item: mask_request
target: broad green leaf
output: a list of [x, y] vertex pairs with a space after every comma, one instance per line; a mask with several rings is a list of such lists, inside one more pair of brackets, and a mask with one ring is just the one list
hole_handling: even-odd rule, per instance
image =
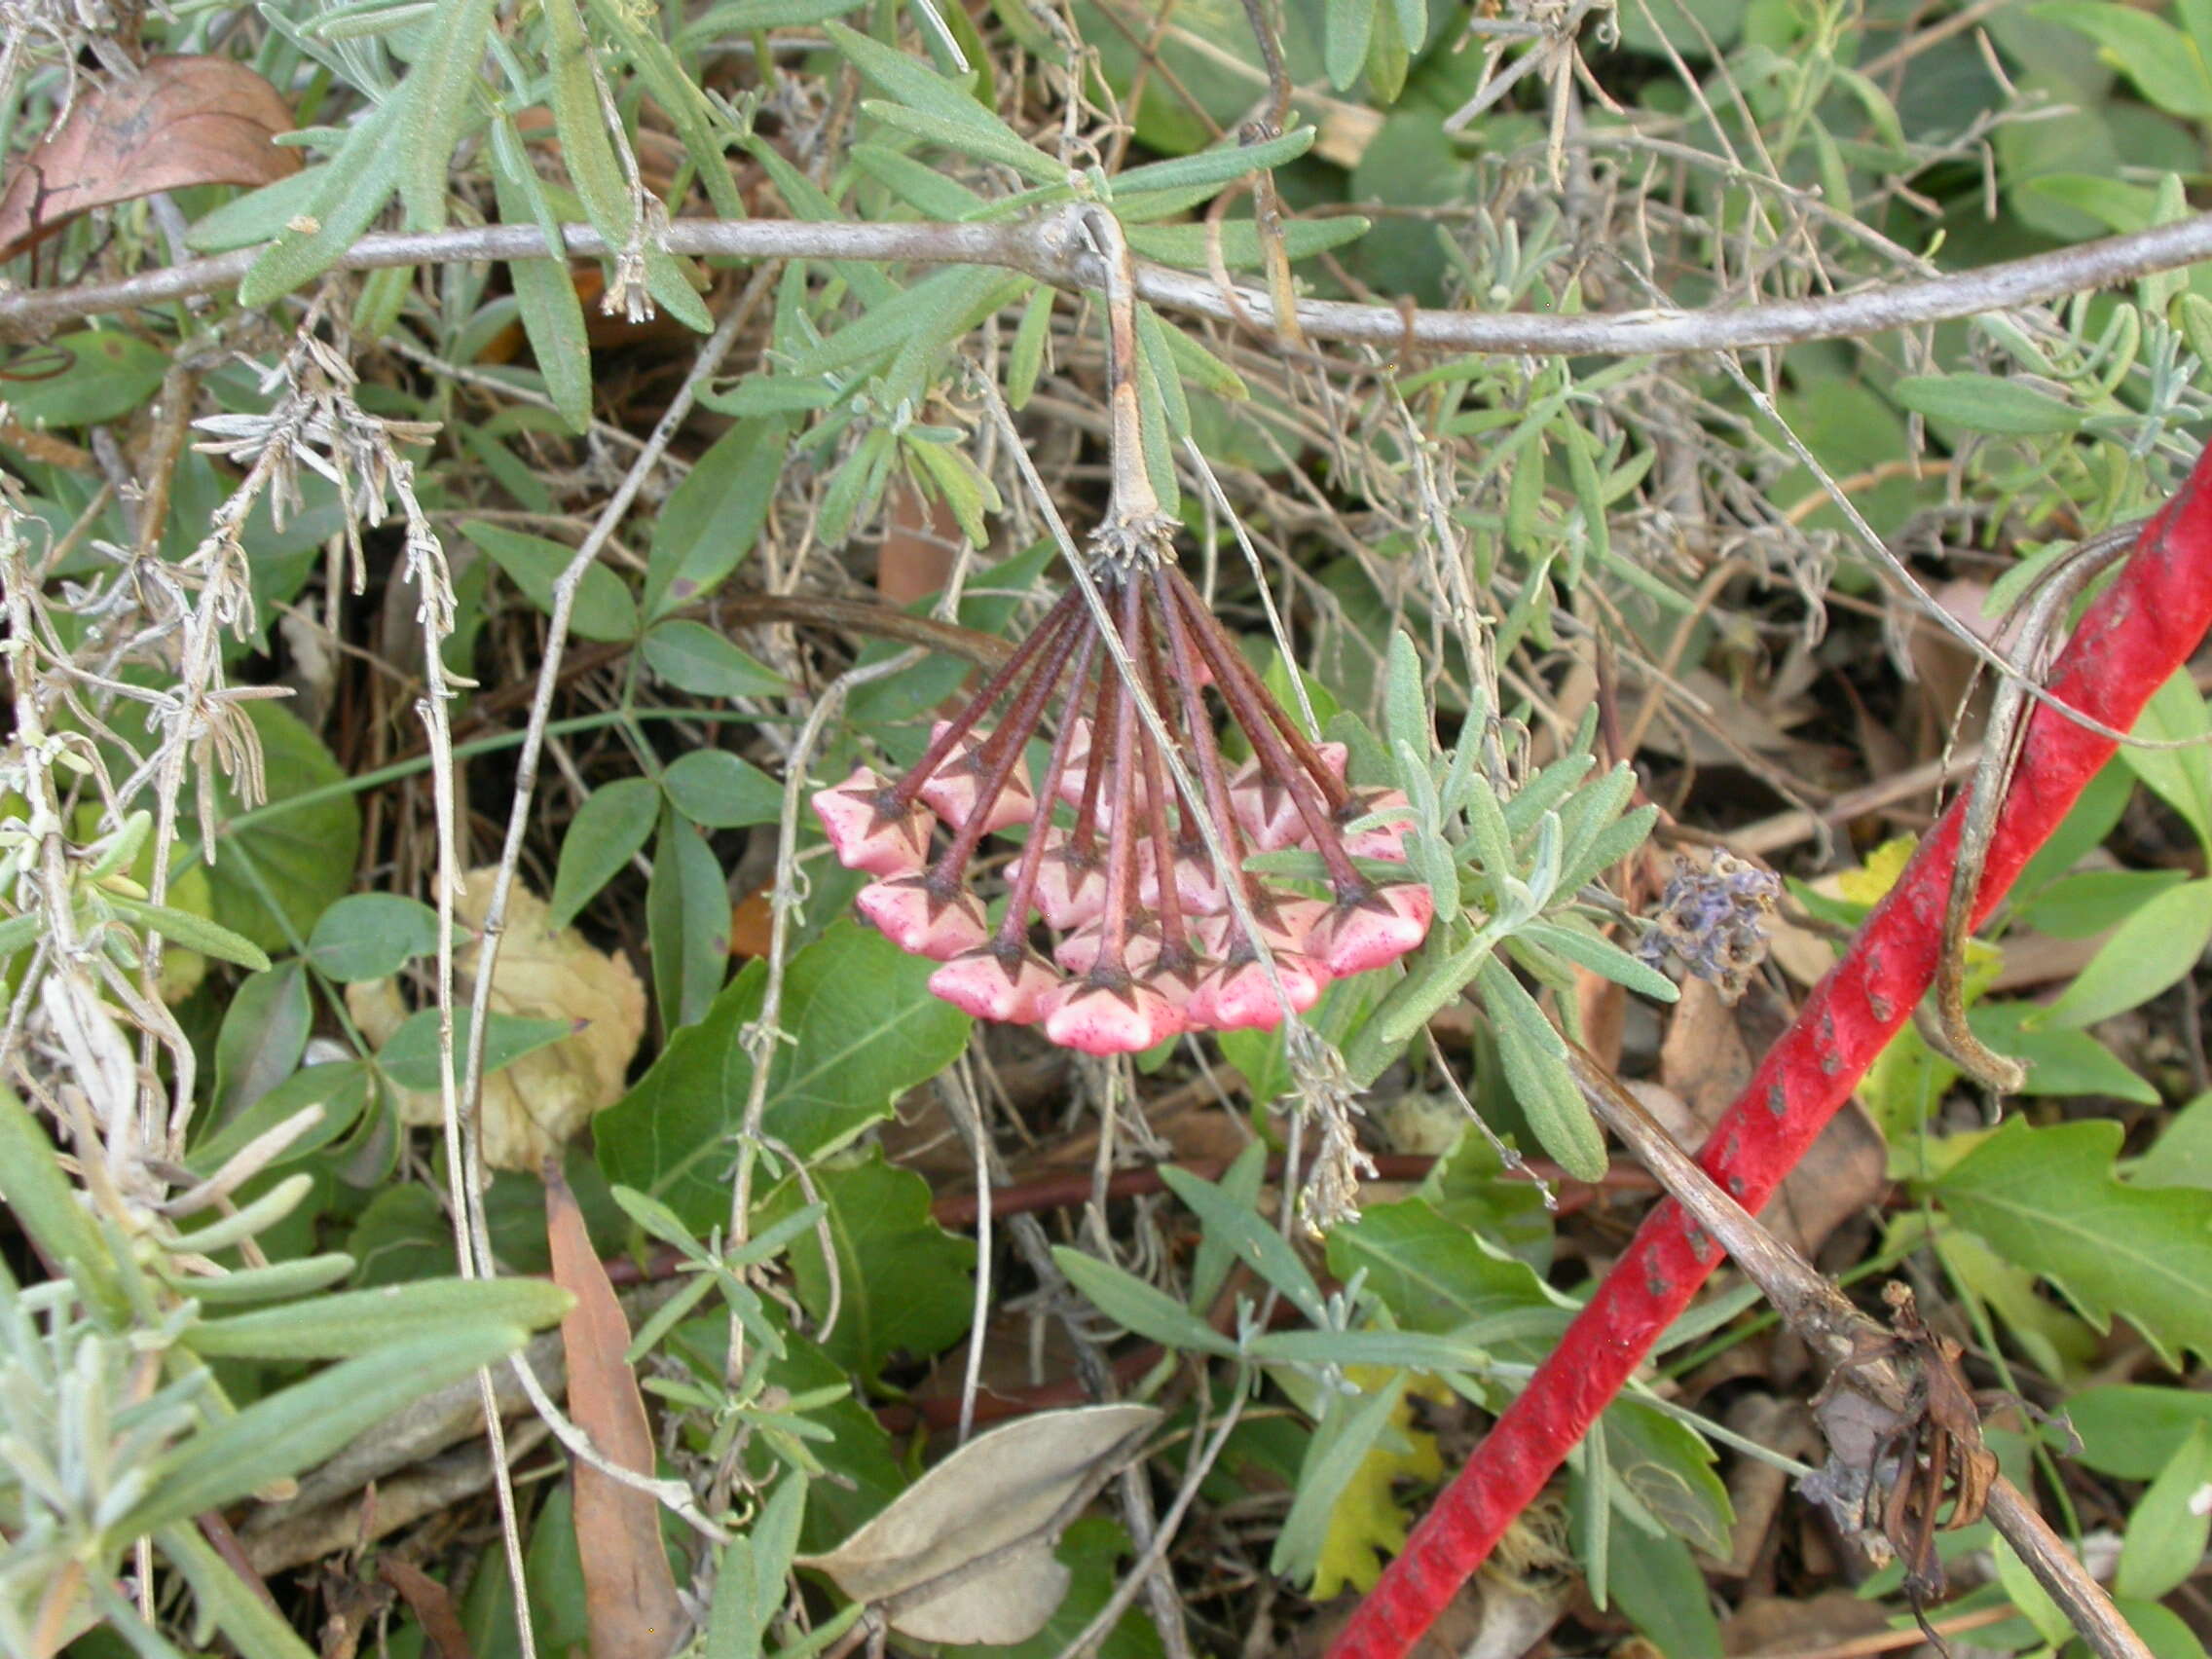
[[648, 779], [626, 778], [604, 785], [588, 796], [571, 821], [563, 841], [550, 904], [550, 922], [557, 930], [565, 927], [645, 845], [660, 814], [661, 791]]
[[2193, 970], [2212, 937], [2212, 879], [2197, 879], [2184, 884], [2122, 922], [2060, 996], [2045, 1011], [2045, 1023], [2060, 1029], [2083, 1027], [2139, 1006], [2172, 986]]
[[140, 406], [160, 387], [168, 367], [167, 352], [120, 329], [101, 329], [61, 334], [40, 346], [33, 363], [49, 358], [63, 366], [59, 372], [40, 378], [12, 378], [5, 383], [5, 399], [13, 420], [32, 428], [93, 425], [115, 421]]
[[1725, 1487], [1714, 1470], [1714, 1452], [1689, 1427], [1644, 1401], [1623, 1397], [1605, 1411], [1609, 1471], [1616, 1485], [1644, 1516], [1708, 1555], [1726, 1556], [1735, 1516]]
[[2167, 1360], [2186, 1348], [2212, 1357], [2212, 1300], [2203, 1291], [2212, 1280], [2212, 1194], [2186, 1189], [2137, 1189], [2115, 1178], [2112, 1164], [2123, 1133], [2119, 1124], [2101, 1120], [2035, 1128], [2014, 1118], [1934, 1183], [1935, 1195], [1953, 1220], [1982, 1236], [2005, 1258], [2052, 1281], [2101, 1330], [2117, 1312], [2135, 1324]]
[[2113, 1586], [2116, 1595], [2156, 1602], [2180, 1586], [2196, 1571], [2212, 1532], [2212, 1428], [2199, 1424], [2139, 1500], [2127, 1525]]
[[[558, 542], [478, 521], [466, 521], [461, 527], [462, 535], [488, 555], [540, 611], [550, 616], [554, 611], [556, 582], [575, 557], [575, 550]], [[612, 571], [595, 561], [584, 569], [576, 588], [570, 618], [570, 631], [578, 638], [610, 642], [628, 641], [636, 636], [639, 621], [636, 602]]]
[[2136, 724], [2133, 735], [2149, 740], [2179, 743], [2186, 747], [2156, 750], [2122, 744], [2118, 756], [2121, 762], [2189, 823], [2203, 845], [2212, 850], [2212, 716], [2185, 667], [2168, 679], [2153, 696]]
[[[967, 1042], [970, 1018], [929, 993], [926, 982], [937, 965], [903, 953], [874, 931], [841, 919], [790, 961], [780, 1023], [793, 1040], [775, 1047], [764, 1127], [802, 1160], [813, 1161], [889, 1115], [896, 1097], [948, 1065]], [[675, 1031], [659, 1058], [626, 1097], [594, 1120], [600, 1161], [609, 1180], [653, 1195], [699, 1232], [727, 1221], [731, 1138], [744, 1120], [753, 1070], [743, 1043], [747, 1027], [758, 1016], [765, 971], [755, 963], [726, 987], [697, 1024]]]
[[256, 1401], [226, 1420], [188, 1438], [151, 1467], [147, 1497], [109, 1526], [107, 1534], [118, 1546], [158, 1528], [190, 1519], [321, 1461], [361, 1432], [410, 1402], [499, 1359], [521, 1346], [528, 1334], [519, 1326], [489, 1323], [431, 1331], [339, 1364]]
[[786, 696], [792, 689], [790, 682], [711, 627], [688, 619], [675, 618], [656, 623], [644, 638], [642, 651], [648, 670], [680, 689], [701, 696], [726, 698]]
[[682, 816], [702, 828], [724, 829], [775, 822], [782, 812], [784, 788], [758, 768], [725, 750], [696, 750], [678, 758], [664, 773], [663, 786], [670, 801]]
[[2172, 1115], [2148, 1152], [2134, 1161], [2128, 1175], [2136, 1185], [2144, 1187], [2189, 1186], [2212, 1191], [2212, 1093], [2200, 1094]]
[[1606, 1164], [1604, 1140], [1566, 1065], [1564, 1041], [1512, 972], [1493, 956], [1484, 961], [1476, 976], [1485, 1007], [1491, 1014], [1502, 1066], [1516, 1098], [1543, 1149], [1576, 1179], [1595, 1181], [1603, 1177]]
[[[306, 973], [300, 963], [289, 962], [244, 980], [232, 998], [215, 1042], [214, 1124], [225, 1124], [297, 1070], [313, 1027], [314, 1012], [309, 997]], [[211, 1125], [202, 1121], [203, 1131]]]
[[2026, 1065], [2028, 1074], [2020, 1093], [2031, 1095], [2107, 1095], [2156, 1106], [2160, 1098], [2157, 1090], [2086, 1031], [2046, 1029], [2041, 1024], [2043, 1010], [2029, 1003], [1981, 1004], [1968, 1011], [1969, 1027], [1992, 1049]]
[[2024, 926], [2061, 939], [2088, 939], [2115, 926], [2187, 878], [2187, 871], [2175, 869], [2107, 869], [2063, 876], [2049, 883], [2021, 908], [2019, 919]]
[[196, 1323], [185, 1330], [184, 1345], [201, 1355], [295, 1361], [362, 1355], [427, 1330], [469, 1329], [489, 1324], [536, 1330], [559, 1322], [574, 1303], [571, 1294], [548, 1280], [522, 1277], [496, 1279], [440, 1279], [328, 1294], [285, 1306]]
[[317, 920], [306, 952], [309, 963], [333, 978], [349, 983], [385, 977], [394, 974], [411, 959], [438, 950], [437, 911], [417, 900], [397, 895], [367, 893], [350, 895], [330, 906]]
[[[439, 1016], [437, 1009], [424, 1009], [405, 1019], [379, 1050], [375, 1062], [394, 1086], [419, 1094], [434, 1094], [440, 1091]], [[532, 1052], [574, 1033], [572, 1021], [495, 1013], [489, 1016], [483, 1069], [487, 1077]], [[454, 1060], [457, 1079], [464, 1065], [473, 1010], [457, 1007], [454, 1016]]]
[[722, 869], [713, 851], [694, 825], [673, 809], [663, 813], [646, 896], [647, 932], [656, 1006], [668, 1031], [694, 1023], [706, 1014], [727, 976], [732, 910]]
[[655, 520], [645, 586], [645, 607], [647, 617], [661, 617], [711, 593], [755, 547], [788, 455], [789, 422], [771, 415], [739, 422], [708, 448], [666, 500]]
[[2120, 1480], [2154, 1481], [2199, 1429], [2212, 1430], [2212, 1392], [2144, 1384], [2107, 1384], [2087, 1388], [2067, 1401], [2067, 1419], [2082, 1441], [2081, 1460], [2092, 1469]]
[[[819, 1320], [836, 1307], [836, 1322], [823, 1339], [825, 1352], [871, 1382], [896, 1352], [926, 1359], [964, 1336], [974, 1310], [974, 1242], [947, 1233], [930, 1217], [931, 1190], [918, 1174], [887, 1164], [879, 1148], [864, 1163], [818, 1168], [811, 1183], [828, 1207], [827, 1226], [836, 1260], [834, 1287], [814, 1228], [793, 1239], [789, 1256], [801, 1305]], [[778, 1190], [761, 1211], [765, 1222], [808, 1202], [804, 1188], [794, 1179]]]
[[1896, 383], [1895, 396], [1908, 409], [1936, 421], [1994, 435], [2036, 435], [2069, 433], [2079, 428], [2084, 412], [2062, 399], [2011, 380], [1981, 374], [1953, 374], [1905, 377]]
[[782, 1478], [747, 1531], [724, 1545], [717, 1568], [714, 1597], [702, 1659], [759, 1659], [764, 1635], [787, 1601], [787, 1580], [797, 1545], [809, 1482], [793, 1470]]
[[261, 750], [266, 800], [250, 812], [243, 809], [227, 773], [214, 782], [218, 819], [215, 862], [208, 869], [211, 913], [264, 950], [283, 950], [303, 940], [325, 909], [350, 888], [360, 834], [359, 809], [345, 775], [323, 745], [299, 719], [274, 702], [260, 699], [244, 706]]
[[2129, 76], [2148, 99], [2168, 113], [2192, 120], [2212, 116], [2212, 81], [2203, 58], [2185, 35], [2158, 17], [2127, 5], [2079, 0], [2049, 0], [2030, 8], [2036, 17], [2065, 23], [2098, 43], [2103, 56]]
[[1689, 1546], [1677, 1535], [1658, 1536], [1620, 1517], [1616, 1508], [1608, 1519], [1608, 1587], [1615, 1604], [1649, 1641], [1652, 1650], [1671, 1659], [1722, 1659], [1722, 1638], [1703, 1573]]
[[1070, 1283], [1106, 1316], [1130, 1331], [1173, 1349], [1235, 1356], [1237, 1346], [1179, 1302], [1124, 1270], [1066, 1246], [1053, 1246], [1052, 1257]]

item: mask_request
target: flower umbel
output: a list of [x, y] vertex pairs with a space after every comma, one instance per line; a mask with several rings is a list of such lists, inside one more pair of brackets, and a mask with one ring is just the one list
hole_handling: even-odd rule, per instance
[[[1332, 979], [1386, 965], [1420, 942], [1432, 918], [1429, 887], [1389, 871], [1406, 858], [1397, 830], [1355, 824], [1406, 801], [1399, 792], [1349, 788], [1342, 746], [1314, 743], [1290, 719], [1163, 550], [1163, 534], [1098, 544], [1092, 570], [1138, 690], [1157, 712], [1196, 794], [1180, 789], [1082, 592], [1070, 591], [956, 717], [940, 724], [924, 756], [896, 782], [866, 766], [813, 801], [839, 860], [875, 877], [857, 899], [859, 912], [905, 950], [942, 962], [930, 988], [977, 1017], [1042, 1025], [1051, 1041], [1095, 1054], [1138, 1051], [1184, 1031], [1272, 1027], [1311, 1006]], [[969, 883], [969, 867], [986, 834], [1026, 831], [1006, 872], [1004, 910], [994, 925]], [[1284, 847], [1318, 855], [1326, 897], [1246, 870], [1249, 854]], [[1061, 710], [1042, 780], [1028, 778], [1024, 751], [1056, 703]], [[1207, 687], [1253, 751], [1241, 767], [1224, 756]]]

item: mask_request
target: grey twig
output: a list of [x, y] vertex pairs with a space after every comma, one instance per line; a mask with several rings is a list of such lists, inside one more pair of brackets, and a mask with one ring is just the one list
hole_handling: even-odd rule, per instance
[[[1593, 1056], [1569, 1043], [1568, 1065], [1587, 1103], [1706, 1232], [1720, 1243], [1830, 1372], [1821, 1419], [1833, 1446], [1850, 1439], [1868, 1478], [1879, 1480], [1881, 1452], [1936, 1416], [1931, 1405], [1939, 1380], [1914, 1375], [1909, 1360], [1890, 1357], [1900, 1348], [1891, 1333], [1860, 1310], [1792, 1248], [1775, 1237], [1712, 1178]], [[2101, 1659], [2152, 1659], [2146, 1646], [2081, 1563], [1988, 1458], [1988, 1485], [1978, 1493], [1986, 1515]], [[1907, 1440], [1900, 1467], [1887, 1477], [1899, 1484], [1914, 1479], [1916, 1458]], [[1962, 1481], [1957, 1499], [1964, 1506], [1970, 1497]], [[1936, 1499], [1928, 1499], [1927, 1512], [1931, 1524]]]
[[[1309, 300], [1297, 305], [1296, 323], [1310, 338], [1460, 352], [1623, 355], [1741, 350], [1876, 333], [2029, 306], [2212, 259], [2212, 214], [1966, 272], [1814, 297], [1717, 310], [1559, 315], [1418, 310]], [[1005, 224], [855, 224], [756, 220], [680, 220], [669, 226], [663, 244], [674, 254], [750, 259], [807, 258], [987, 265], [1020, 271], [1062, 288], [1092, 291], [1104, 285], [1100, 262], [1071, 233], [1067, 214]], [[233, 288], [259, 255], [246, 249], [115, 280], [56, 289], [0, 292], [0, 341], [32, 338], [68, 321]], [[546, 243], [535, 226], [492, 226], [366, 236], [337, 264], [354, 271], [417, 264], [546, 257]], [[1134, 272], [1137, 293], [1156, 306], [1274, 331], [1274, 307], [1266, 292], [1241, 286], [1225, 290], [1208, 277], [1141, 263]], [[564, 252], [590, 257], [610, 251], [589, 226], [563, 226]]]

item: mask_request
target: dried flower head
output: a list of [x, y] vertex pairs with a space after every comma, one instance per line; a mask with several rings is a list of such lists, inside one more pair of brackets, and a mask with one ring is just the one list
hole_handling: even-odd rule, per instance
[[[813, 801], [837, 857], [874, 878], [856, 901], [860, 913], [906, 950], [941, 961], [931, 988], [977, 1017], [1042, 1025], [1051, 1041], [1098, 1055], [1140, 1051], [1187, 1030], [1268, 1029], [1311, 1006], [1332, 979], [1394, 962], [1425, 937], [1433, 905], [1427, 886], [1390, 871], [1406, 859], [1398, 831], [1354, 825], [1406, 800], [1398, 792], [1349, 788], [1342, 746], [1313, 743], [1288, 717], [1164, 551], [1164, 527], [1111, 518], [1094, 544], [1093, 575], [1113, 621], [1114, 652], [1080, 590], [1064, 595], [1002, 668], [954, 718], [940, 724], [924, 756], [897, 781], [865, 766]], [[985, 835], [1023, 831], [995, 925], [969, 885], [969, 869]], [[1250, 854], [1284, 847], [1316, 853], [1325, 872], [1325, 898], [1245, 869]], [[1030, 779], [1024, 753], [1055, 705], [1061, 710], [1042, 779]], [[1253, 754], [1240, 767], [1225, 757], [1208, 690]], [[1179, 785], [1131, 685], [1158, 714], [1190, 790]]]
[[1733, 1004], [1741, 995], [1751, 975], [1766, 957], [1769, 946], [1767, 925], [1780, 895], [1780, 880], [1770, 871], [1722, 850], [1706, 866], [1677, 856], [1675, 871], [1652, 917], [1653, 926], [1638, 946], [1641, 958], [1652, 966], [1678, 964], [1680, 970], [1714, 983], [1724, 1003]]

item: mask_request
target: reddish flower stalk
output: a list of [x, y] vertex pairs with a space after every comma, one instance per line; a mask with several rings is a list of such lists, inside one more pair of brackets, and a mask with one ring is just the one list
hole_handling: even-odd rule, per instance
[[[1717, 1245], [1672, 1199], [1659, 1204], [1520, 1396], [1511, 1403], [1330, 1648], [1331, 1659], [1402, 1659], [1561, 1464], [1721, 1258]], [[1754, 1212], [1797, 1162], [1865, 1070], [1906, 1020], [1934, 979], [1965, 797], [1960, 797], [1928, 839], [1707, 1141], [1699, 1161], [1730, 1193]], [[2152, 694], [2188, 657], [2212, 624], [2212, 451], [2145, 532], [2113, 586], [2093, 605], [2054, 667], [2048, 688], [2058, 700], [2111, 728], [2128, 729]], [[1973, 914], [1978, 926], [2116, 746], [2039, 703], [2032, 714], [2012, 788], [1998, 819]]]
[[[1395, 962], [1424, 938], [1433, 905], [1427, 886], [1371, 866], [1405, 862], [1400, 830], [1360, 821], [1406, 802], [1402, 793], [1349, 789], [1341, 746], [1316, 744], [1297, 728], [1167, 555], [1164, 519], [1121, 513], [1096, 541], [1092, 573], [1109, 610], [1113, 640], [1196, 786], [1187, 795], [1082, 595], [1064, 595], [1008, 663], [933, 740], [921, 760], [896, 783], [866, 767], [814, 801], [838, 859], [876, 877], [855, 901], [860, 913], [904, 949], [942, 962], [931, 989], [980, 1018], [1041, 1024], [1051, 1041], [1098, 1054], [1139, 1051], [1185, 1030], [1269, 1028], [1310, 1006], [1331, 979]], [[1024, 828], [1000, 921], [990, 924], [966, 875], [984, 836]], [[1251, 852], [1303, 846], [1320, 859], [1327, 898], [1245, 870]], [[1204, 695], [1207, 685], [1255, 753], [1241, 769], [1225, 758]], [[1040, 784], [1030, 787], [1024, 751], [1055, 701], [1065, 709]], [[932, 858], [933, 814], [950, 837]], [[1003, 701], [1006, 715], [994, 730], [981, 723]]]

